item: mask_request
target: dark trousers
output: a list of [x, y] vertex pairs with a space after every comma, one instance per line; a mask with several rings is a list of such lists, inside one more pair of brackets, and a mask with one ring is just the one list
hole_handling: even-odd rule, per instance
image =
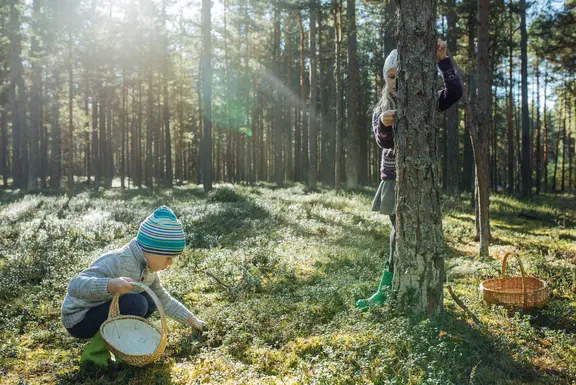
[[[100, 327], [108, 318], [109, 310], [111, 305], [111, 301], [92, 308], [88, 311], [84, 319], [71, 328], [67, 328], [68, 332], [73, 336], [79, 338], [91, 338], [99, 331]], [[156, 306], [151, 298], [146, 292], [141, 293], [131, 293], [120, 296], [119, 303], [120, 314], [125, 315], [132, 315], [147, 318], [156, 311]]]
[[389, 242], [390, 248], [389, 263], [389, 271], [392, 272], [394, 271], [394, 255], [396, 243], [396, 238], [395, 240], [396, 232], [396, 215], [390, 215], [390, 219], [392, 224], [392, 230], [390, 234]]

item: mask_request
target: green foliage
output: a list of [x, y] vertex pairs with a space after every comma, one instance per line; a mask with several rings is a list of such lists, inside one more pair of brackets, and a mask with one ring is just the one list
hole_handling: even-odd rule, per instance
[[[433, 320], [398, 313], [394, 303], [363, 313], [354, 308], [355, 300], [373, 293], [388, 251], [389, 219], [368, 210], [372, 191], [340, 192], [327, 191], [309, 192], [300, 184], [277, 190], [266, 186], [219, 186], [207, 195], [198, 187], [187, 185], [150, 195], [139, 190], [80, 191], [72, 200], [56, 195], [20, 195], [12, 192], [0, 195], [0, 331], [0, 366], [4, 383], [114, 384], [118, 383], [315, 384], [549, 384], [576, 382], [575, 282], [576, 234], [570, 220], [575, 198], [556, 199], [545, 196], [526, 201], [496, 196], [492, 200], [493, 256], [513, 250], [520, 241], [522, 258], [528, 271], [547, 280], [552, 289], [549, 306], [540, 311], [524, 313], [483, 305], [477, 287], [482, 280], [498, 276], [499, 260], [476, 259], [477, 245], [471, 241], [474, 234], [474, 217], [466, 201], [444, 204], [444, 230], [451, 257], [446, 261], [448, 283], [484, 324], [484, 329], [471, 327], [465, 314], [446, 296], [446, 312]], [[170, 293], [211, 325], [209, 331], [200, 336], [171, 320], [167, 353], [155, 364], [145, 368], [110, 368], [104, 371], [79, 365], [80, 352], [87, 342], [71, 338], [60, 324], [60, 308], [68, 280], [104, 252], [124, 244], [135, 235], [140, 222], [161, 203], [171, 206], [184, 224], [189, 247], [170, 269], [161, 273], [163, 283]], [[518, 212], [529, 213], [538, 219], [518, 218]], [[567, 216], [567, 226], [557, 218]], [[510, 271], [518, 274], [513, 260]]]

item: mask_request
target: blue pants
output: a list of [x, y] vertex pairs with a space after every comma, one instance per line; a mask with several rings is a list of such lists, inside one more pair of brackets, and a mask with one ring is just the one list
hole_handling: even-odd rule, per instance
[[[73, 336], [79, 338], [91, 338], [99, 331], [100, 327], [108, 318], [109, 310], [111, 305], [111, 301], [92, 308], [88, 311], [84, 319], [71, 328], [67, 328], [68, 332]], [[141, 293], [131, 293], [120, 296], [119, 303], [120, 314], [125, 315], [132, 315], [147, 318], [156, 311], [156, 306], [151, 298], [146, 292]]]

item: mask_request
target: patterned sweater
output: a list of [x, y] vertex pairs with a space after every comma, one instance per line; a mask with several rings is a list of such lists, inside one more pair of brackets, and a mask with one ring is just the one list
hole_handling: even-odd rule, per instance
[[[394, 126], [385, 126], [380, 119], [381, 111], [377, 108], [373, 114], [373, 130], [378, 146], [382, 148], [381, 175], [381, 180], [392, 180], [396, 178], [396, 165], [394, 143]], [[439, 91], [439, 96], [437, 108], [441, 112], [446, 110], [460, 99], [463, 93], [463, 87], [459, 76], [450, 58], [446, 58], [438, 62], [438, 66], [441, 71], [444, 85], [443, 89]]]

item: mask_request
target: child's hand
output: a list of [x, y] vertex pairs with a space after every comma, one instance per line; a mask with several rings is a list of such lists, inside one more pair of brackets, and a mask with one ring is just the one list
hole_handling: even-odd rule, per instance
[[447, 43], [439, 38], [438, 37], [436, 45], [436, 49], [437, 61], [441, 61], [447, 57]]
[[204, 331], [207, 327], [207, 323], [199, 319], [194, 316], [191, 316], [187, 321], [187, 323], [188, 325], [193, 327], [194, 328], [199, 332], [200, 332]]
[[396, 111], [394, 110], [388, 110], [384, 112], [383, 112], [380, 119], [384, 125], [385, 126], [389, 127], [394, 125], [396, 117]]
[[131, 279], [126, 277], [122, 277], [118, 278], [115, 278], [108, 281], [107, 291], [110, 293], [124, 294], [129, 292], [134, 288], [131, 282], [135, 282]]

